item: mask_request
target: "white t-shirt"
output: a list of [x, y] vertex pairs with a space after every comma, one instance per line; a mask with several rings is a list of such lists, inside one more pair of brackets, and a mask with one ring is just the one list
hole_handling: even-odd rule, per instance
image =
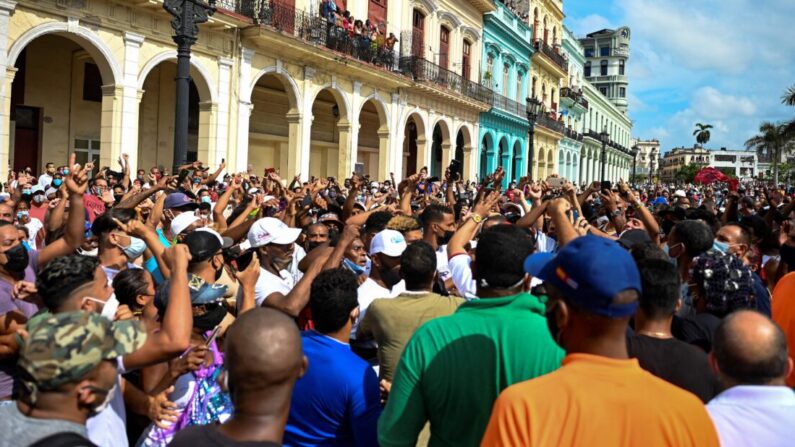
[[556, 252], [557, 248], [557, 241], [554, 239], [549, 237], [542, 231], [536, 229], [536, 246], [537, 244], [536, 252], [541, 253], [552, 253]]
[[447, 244], [441, 246], [436, 250], [437, 266], [437, 273], [441, 281], [445, 282], [451, 278], [451, 274], [448, 262]]
[[126, 431], [126, 414], [123, 394], [121, 386], [121, 373], [117, 375], [116, 389], [109, 405], [104, 410], [97, 414], [88, 418], [86, 424], [88, 437], [94, 444], [104, 447], [129, 447]]
[[39, 219], [31, 217], [29, 222], [24, 225], [28, 230], [29, 235], [28, 242], [29, 246], [34, 250], [38, 249], [36, 242], [36, 238], [39, 231], [45, 226]]
[[[393, 298], [405, 291], [405, 282], [402, 280], [394, 286], [391, 291], [381, 286], [372, 279], [368, 278], [358, 287], [359, 316], [352, 328], [351, 335], [351, 339], [356, 339], [356, 332], [361, 321], [363, 321], [366, 311], [369, 306], [375, 299], [388, 298]], [[365, 346], [371, 345], [373, 347], [378, 347], [374, 340], [366, 343]]]
[[471, 265], [472, 258], [467, 253], [460, 253], [449, 259], [448, 264], [452, 279], [455, 286], [461, 296], [468, 300], [476, 299], [476, 283], [472, 276]]
[[52, 183], [53, 177], [46, 173], [43, 174], [38, 177], [38, 185], [39, 185], [45, 188]]
[[[280, 271], [278, 276], [263, 268], [260, 268], [260, 275], [255, 286], [255, 298], [257, 306], [261, 306], [263, 301], [270, 295], [278, 292], [287, 295], [300, 280], [304, 275], [298, 268], [298, 264], [306, 254], [302, 247], [296, 245], [294, 249], [293, 260], [289, 268], [284, 270]], [[242, 302], [242, 287], [238, 293], [238, 302]]]

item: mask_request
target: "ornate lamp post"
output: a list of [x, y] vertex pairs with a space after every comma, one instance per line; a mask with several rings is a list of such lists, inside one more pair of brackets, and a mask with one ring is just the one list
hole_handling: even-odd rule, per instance
[[534, 97], [526, 99], [526, 112], [529, 125], [528, 136], [529, 134], [529, 143], [528, 166], [527, 171], [528, 177], [531, 181], [533, 176], [534, 154], [534, 131], [535, 123], [541, 108], [541, 101]]
[[171, 25], [175, 33], [173, 39], [177, 46], [176, 98], [174, 146], [173, 161], [175, 168], [185, 164], [187, 160], [190, 68], [191, 46], [196, 42], [198, 35], [198, 24], [206, 22], [214, 13], [216, 0], [208, 0], [207, 4], [199, 0], [165, 0], [163, 8], [173, 16]]
[[606, 146], [609, 139], [609, 134], [607, 131], [607, 126], [605, 125], [602, 131], [599, 135], [602, 143], [601, 158], [601, 181], [604, 182], [606, 181]]

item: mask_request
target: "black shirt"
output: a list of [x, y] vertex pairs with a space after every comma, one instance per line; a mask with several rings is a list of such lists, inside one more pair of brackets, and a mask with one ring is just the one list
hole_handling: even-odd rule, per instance
[[698, 348], [673, 338], [665, 339], [657, 338], [641, 335], [635, 335], [627, 338], [627, 347], [629, 355], [638, 359], [641, 367], [656, 376], [670, 383], [693, 393], [706, 403], [719, 392], [718, 383], [716, 378], [710, 369], [706, 354]]
[[671, 329], [673, 336], [677, 339], [689, 344], [697, 346], [705, 352], [711, 352], [712, 346], [713, 336], [722, 319], [710, 313], [699, 313], [694, 316], [682, 317], [674, 316]]
[[281, 447], [281, 444], [272, 442], [262, 441], [236, 441], [227, 437], [218, 430], [218, 425], [195, 426], [189, 427], [177, 433], [169, 445], [171, 447], [222, 447], [226, 446], [231, 447]]

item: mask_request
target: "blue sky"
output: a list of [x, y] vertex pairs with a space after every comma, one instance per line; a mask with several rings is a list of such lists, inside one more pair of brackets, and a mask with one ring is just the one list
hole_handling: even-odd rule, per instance
[[627, 67], [629, 77], [630, 115], [634, 122], [633, 135], [644, 139], [659, 138], [663, 151], [680, 146], [693, 146], [692, 132], [697, 121], [715, 126], [708, 148], [741, 149], [746, 139], [755, 134], [761, 121], [781, 121], [795, 118], [795, 107], [782, 106], [781, 97], [786, 88], [795, 84], [795, 0], [564, 0], [565, 23], [578, 37], [600, 29], [626, 25], [632, 29], [631, 54]]

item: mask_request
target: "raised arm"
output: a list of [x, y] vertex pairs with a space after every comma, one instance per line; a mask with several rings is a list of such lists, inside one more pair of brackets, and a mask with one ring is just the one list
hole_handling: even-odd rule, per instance
[[344, 228], [341, 236], [333, 250], [323, 266], [323, 270], [338, 268], [343, 261], [345, 252], [353, 242], [360, 234], [360, 226], [348, 224]]
[[277, 292], [271, 294], [263, 301], [262, 305], [278, 309], [294, 317], [297, 317], [309, 301], [310, 290], [312, 282], [323, 269], [327, 259], [318, 259], [318, 262], [313, 263], [299, 281], [287, 295]]
[[223, 233], [228, 227], [224, 216], [224, 212], [227, 207], [233, 192], [238, 189], [242, 188], [241, 184], [232, 183], [218, 199], [213, 209], [213, 220], [219, 233]]
[[236, 273], [236, 277], [240, 283], [241, 291], [241, 302], [238, 309], [238, 318], [247, 311], [256, 308], [255, 286], [260, 274], [260, 265], [259, 258], [256, 252], [254, 252], [251, 261], [247, 267], [242, 271]]
[[73, 252], [82, 245], [85, 237], [85, 209], [83, 196], [88, 186], [88, 172], [93, 166], [89, 163], [83, 167], [75, 163], [75, 153], [70, 155], [70, 175], [65, 180], [69, 194], [70, 207], [64, 237], [54, 241], [39, 251], [38, 263], [40, 268], [57, 257], [67, 255]]
[[567, 214], [571, 209], [571, 204], [566, 198], [560, 198], [552, 201], [547, 208], [557, 231], [559, 246], [563, 246], [575, 238], [579, 237], [579, 233], [575, 229]]
[[222, 161], [216, 171], [208, 176], [208, 178], [203, 180], [203, 183], [206, 184], [210, 183], [216, 180], [218, 177], [224, 170], [226, 166], [224, 161]]

